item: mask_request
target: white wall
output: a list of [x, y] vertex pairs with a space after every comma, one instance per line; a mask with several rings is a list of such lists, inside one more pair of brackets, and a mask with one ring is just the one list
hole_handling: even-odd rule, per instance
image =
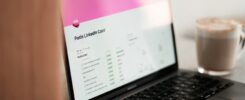
[[195, 24], [195, 20], [198, 18], [209, 16], [212, 17], [212, 16], [226, 18], [244, 18], [245, 20], [245, 0], [172, 0], [173, 12], [174, 21], [175, 29], [177, 34], [184, 33], [192, 32], [193, 29]]

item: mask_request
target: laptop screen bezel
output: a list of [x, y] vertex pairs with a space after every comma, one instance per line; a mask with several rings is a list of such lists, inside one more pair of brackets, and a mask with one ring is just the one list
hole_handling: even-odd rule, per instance
[[[175, 38], [173, 22], [169, 25], [171, 26], [171, 30], [173, 46], [175, 59], [175, 63], [166, 67], [166, 66], [160, 70], [156, 72], [152, 73], [149, 75], [143, 77], [134, 81], [121, 86], [112, 90], [97, 96], [91, 99], [91, 100], [104, 99], [110, 99], [132, 90], [154, 80], [156, 80], [162, 78], [167, 75], [169, 75], [169, 74], [177, 71], [178, 69], [178, 61], [177, 57], [176, 42]], [[66, 43], [64, 29], [64, 24], [63, 27], [63, 32], [64, 50], [64, 63], [66, 72], [66, 76], [67, 84], [69, 95], [70, 100], [75, 100], [75, 95], [74, 93], [72, 80], [68, 55]], [[130, 89], [129, 88], [133, 86], [135, 87]], [[62, 21], [63, 23], [63, 20]]]

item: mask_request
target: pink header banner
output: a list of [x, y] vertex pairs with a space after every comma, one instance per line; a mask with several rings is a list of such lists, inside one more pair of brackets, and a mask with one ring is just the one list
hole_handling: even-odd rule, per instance
[[101, 17], [106, 16], [124, 11], [136, 8], [149, 4], [159, 0], [63, 0], [62, 8], [63, 22], [65, 26], [68, 26], [74, 24], [74, 22], [79, 23], [94, 19]]

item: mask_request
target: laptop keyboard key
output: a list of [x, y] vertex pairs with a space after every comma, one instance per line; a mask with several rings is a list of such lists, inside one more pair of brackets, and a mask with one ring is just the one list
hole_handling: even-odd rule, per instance
[[224, 80], [220, 80], [212, 78], [210, 78], [204, 75], [199, 74], [195, 74], [181, 73], [165, 81], [163, 81], [138, 93], [127, 98], [124, 100], [203, 100], [207, 99], [211, 97], [222, 90], [232, 85], [232, 83]]

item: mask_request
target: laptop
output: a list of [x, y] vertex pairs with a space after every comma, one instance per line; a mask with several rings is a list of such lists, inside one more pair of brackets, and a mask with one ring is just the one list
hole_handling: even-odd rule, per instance
[[245, 84], [223, 79], [218, 77], [213, 77], [195, 72], [178, 70], [178, 64], [173, 24], [171, 6], [170, 0], [64, 0], [63, 5], [62, 18], [64, 26], [64, 30], [66, 57], [66, 66], [68, 86], [71, 100], [145, 100], [244, 100], [245, 96]]

